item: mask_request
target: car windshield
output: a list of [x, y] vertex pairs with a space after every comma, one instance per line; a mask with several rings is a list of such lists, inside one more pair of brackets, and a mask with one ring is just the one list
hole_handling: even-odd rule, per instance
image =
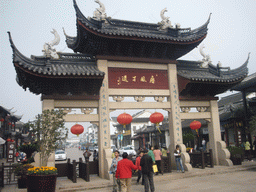
[[65, 152], [63, 151], [56, 151], [55, 154], [65, 154]]

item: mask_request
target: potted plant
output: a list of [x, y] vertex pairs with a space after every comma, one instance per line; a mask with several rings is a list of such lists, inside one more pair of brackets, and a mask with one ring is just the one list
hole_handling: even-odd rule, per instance
[[18, 163], [14, 165], [16, 166], [15, 167], [14, 172], [17, 177], [18, 175], [18, 188], [26, 188], [26, 183], [27, 179], [26, 175], [28, 171], [29, 168], [33, 168], [34, 166], [30, 164], [22, 164]]
[[57, 169], [58, 168], [52, 167], [32, 167], [34, 168], [29, 168], [27, 174], [27, 192], [54, 192], [56, 187]]
[[47, 166], [47, 163], [50, 156], [58, 147], [58, 143], [60, 143], [66, 139], [68, 134], [68, 129], [64, 127], [65, 122], [64, 119], [65, 113], [61, 110], [45, 110], [42, 112], [43, 113], [36, 116], [36, 120], [34, 122], [30, 123], [30, 127], [32, 128], [32, 132], [37, 136], [37, 143], [39, 147], [38, 150], [40, 154], [40, 166]]
[[230, 158], [234, 165], [241, 165], [243, 160], [244, 154], [244, 152], [243, 147], [230, 146], [226, 148], [230, 151]]

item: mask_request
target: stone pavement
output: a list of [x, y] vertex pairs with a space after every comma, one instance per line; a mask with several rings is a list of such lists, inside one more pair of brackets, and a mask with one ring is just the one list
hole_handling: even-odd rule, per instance
[[[195, 168], [192, 171], [183, 173], [178, 173], [174, 170], [173, 172], [162, 175], [154, 176], [154, 181], [155, 183], [186, 178], [197, 177], [201, 177], [209, 175], [213, 175], [229, 173], [249, 170], [252, 169], [256, 169], [256, 163], [255, 158], [253, 162], [244, 161], [241, 165], [237, 165], [229, 167], [223, 166], [214, 166], [214, 168], [207, 168], [203, 169]], [[90, 177], [90, 182], [86, 182], [83, 180], [79, 178], [77, 178], [77, 183], [74, 183], [69, 180], [65, 177], [61, 178], [57, 178], [57, 181], [56, 192], [70, 192], [88, 190], [98, 189], [107, 187], [110, 188], [112, 187], [112, 183], [111, 181], [102, 179], [97, 176], [94, 175]], [[28, 190], [24, 189], [19, 189], [17, 188], [17, 184], [13, 185], [5, 185], [5, 187], [0, 191], [5, 192], [25, 192]], [[135, 185], [136, 181], [136, 177], [132, 179], [132, 184]]]

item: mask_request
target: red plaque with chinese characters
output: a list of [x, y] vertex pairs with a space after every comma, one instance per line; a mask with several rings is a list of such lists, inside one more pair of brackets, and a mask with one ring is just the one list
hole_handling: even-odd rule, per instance
[[141, 89], [169, 89], [168, 82], [168, 75], [166, 70], [152, 70], [144, 69], [124, 68], [108, 68], [109, 89], [110, 88], [114, 88]]

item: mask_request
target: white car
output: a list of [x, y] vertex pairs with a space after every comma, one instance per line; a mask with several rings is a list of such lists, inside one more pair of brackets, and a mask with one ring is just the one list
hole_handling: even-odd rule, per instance
[[120, 150], [119, 151], [121, 155], [125, 152], [129, 155], [136, 155], [136, 152], [132, 146], [127, 146], [120, 148]]
[[55, 161], [60, 160], [67, 160], [67, 153], [65, 151], [61, 150], [56, 150], [55, 153]]

